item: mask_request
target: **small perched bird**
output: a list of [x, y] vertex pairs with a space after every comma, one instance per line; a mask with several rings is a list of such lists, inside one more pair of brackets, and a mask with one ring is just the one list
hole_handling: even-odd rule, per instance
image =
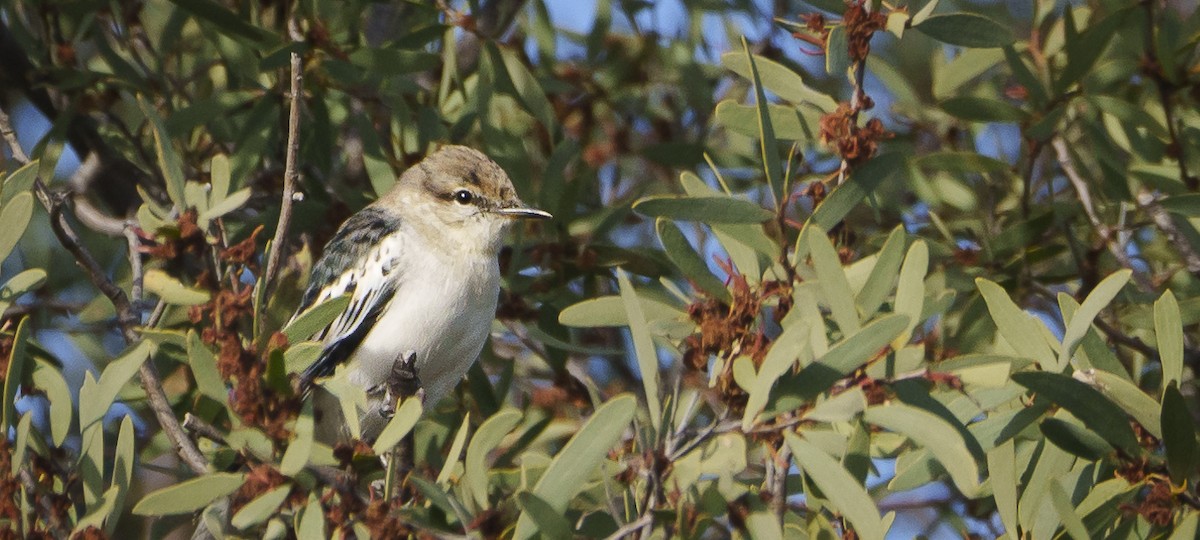
[[317, 261], [297, 314], [328, 299], [350, 295], [350, 304], [330, 325], [312, 337], [324, 345], [321, 355], [300, 376], [305, 387], [316, 379], [333, 374], [338, 364], [347, 364], [349, 381], [362, 387], [369, 397], [369, 408], [361, 414], [362, 438], [372, 441], [386, 423], [386, 389], [395, 367], [409, 355], [415, 355], [415, 367], [428, 403], [435, 403], [456, 385], [480, 353], [490, 331], [500, 291], [498, 255], [506, 228], [518, 218], [547, 219], [551, 214], [523, 205], [506, 173], [486, 155], [464, 146], [448, 146], [435, 152], [403, 173], [391, 191], [344, 222]]

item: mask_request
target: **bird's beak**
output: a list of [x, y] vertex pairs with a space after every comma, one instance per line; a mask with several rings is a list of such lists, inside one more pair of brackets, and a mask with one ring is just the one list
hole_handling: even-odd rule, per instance
[[517, 206], [513, 207], [498, 208], [493, 211], [496, 213], [508, 217], [516, 219], [550, 219], [553, 217], [549, 212], [533, 208]]

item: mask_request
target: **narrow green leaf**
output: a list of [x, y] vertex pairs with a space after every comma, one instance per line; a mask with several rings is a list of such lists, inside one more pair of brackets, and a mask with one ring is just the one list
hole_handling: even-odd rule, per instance
[[555, 116], [553, 109], [543, 90], [535, 77], [524, 64], [513, 49], [505, 48], [500, 50], [500, 55], [505, 68], [521, 102], [526, 108], [549, 132], [553, 133], [556, 125]]
[[92, 527], [101, 528], [112, 514], [114, 513], [116, 501], [119, 495], [119, 488], [112, 487], [99, 496], [94, 504], [88, 505], [88, 512], [75, 523], [75, 527], [72, 530], [72, 537], [79, 535], [85, 530]]
[[527, 492], [519, 492], [517, 498], [522, 511], [522, 516], [528, 515], [544, 538], [574, 538], [573, 528], [561, 511], [557, 510], [544, 500], [533, 493]]
[[185, 306], [192, 306], [202, 304], [209, 300], [210, 295], [207, 291], [197, 288], [187, 286], [161, 269], [151, 269], [144, 274], [144, 286], [147, 291], [153, 293], [169, 304]]
[[456, 434], [449, 451], [446, 455], [444, 464], [436, 480], [439, 485], [448, 486], [456, 465], [461, 457], [466, 441], [467, 435], [470, 429], [470, 414], [468, 411]]
[[1135, 456], [1140, 453], [1137, 441], [1123, 411], [1099, 392], [1086, 384], [1066, 375], [1044, 372], [1022, 372], [1012, 374], [1013, 381], [1037, 393], [1064, 408], [1112, 445], [1130, 455]]
[[1183, 362], [1183, 326], [1180, 313], [1179, 306], [1173, 293], [1168, 289], [1154, 304], [1154, 323], [1157, 347], [1161, 361], [1162, 371], [1162, 386], [1164, 390], [1172, 382], [1178, 383], [1182, 380]]
[[512, 409], [507, 409], [497, 413], [483, 423], [478, 429], [468, 445], [464, 466], [464, 483], [479, 509], [486, 509], [490, 507], [488, 496], [488, 466], [486, 462], [488, 455], [500, 444], [501, 440], [513, 430], [520, 422], [522, 418], [522, 412]]
[[1200, 511], [1192, 509], [1186, 512], [1185, 516], [1168, 538], [1167, 540], [1193, 540], [1199, 536], [1198, 531], [1200, 528]]
[[324, 512], [316, 493], [310, 493], [307, 504], [300, 519], [299, 524], [296, 528], [296, 535], [299, 540], [324, 540], [331, 537], [326, 535]]
[[1112, 453], [1113, 447], [1102, 438], [1086, 429], [1082, 426], [1063, 419], [1051, 417], [1045, 419], [1039, 427], [1046, 439], [1065, 451], [1090, 461], [1098, 460]]
[[957, 488], [970, 498], [979, 491], [979, 472], [978, 465], [968, 449], [967, 444], [958, 430], [937, 415], [916, 407], [898, 403], [869, 407], [864, 414], [864, 421], [904, 435], [917, 444], [931, 452], [947, 471]]
[[0, 288], [0, 314], [5, 311], [18, 299], [23, 295], [39, 288], [47, 281], [47, 272], [40, 268], [32, 268], [23, 271], [12, 277]]
[[1040, 365], [1053, 367], [1055, 363], [1055, 356], [1048, 343], [1041, 337], [1044, 332], [1038, 327], [1039, 323], [1015, 305], [1004, 289], [997, 284], [983, 278], [976, 278], [976, 285], [985, 300], [988, 310], [1002, 337], [1019, 355], [1031, 359]]
[[856, 298], [858, 310], [862, 314], [863, 318], [868, 319], [874, 315], [895, 286], [901, 265], [905, 255], [906, 236], [902, 224], [892, 230], [877, 256], [875, 264], [865, 283]]
[[185, 179], [182, 162], [170, 140], [162, 118], [152, 104], [143, 96], [139, 95], [137, 99], [140, 109], [151, 126], [154, 139], [158, 166], [165, 181], [168, 195], [177, 208], [185, 208]]
[[1160, 427], [1159, 403], [1129, 380], [1118, 375], [1103, 371], [1096, 370], [1085, 373], [1095, 380], [1094, 386], [1146, 429], [1154, 437], [1161, 439], [1162, 435]]
[[306, 467], [312, 453], [314, 437], [314, 422], [313, 399], [305, 399], [302, 408], [293, 429], [294, 437], [288, 445], [280, 462], [279, 471], [285, 476], [294, 476]]
[[32, 422], [35, 411], [28, 411], [21, 416], [17, 424], [15, 442], [11, 459], [12, 463], [11, 474], [16, 476], [21, 469], [25, 467], [25, 457], [30, 445], [30, 431], [32, 427]]
[[751, 386], [747, 387], [749, 395], [743, 414], [742, 425], [744, 431], [749, 431], [759, 413], [765, 408], [772, 389], [778, 379], [793, 368], [801, 355], [805, 354], [810, 331], [806, 320], [794, 317], [772, 344], [757, 373]]
[[33, 380], [34, 386], [45, 393], [49, 402], [50, 414], [51, 441], [54, 446], [61, 446], [69, 433], [73, 417], [74, 405], [71, 392], [65, 379], [58, 369], [49, 363], [37, 358], [33, 373]]
[[244, 530], [264, 522], [276, 513], [279, 507], [287, 498], [292, 488], [291, 484], [286, 483], [260, 495], [246, 504], [232, 517], [230, 524], [237, 529]]
[[228, 391], [216, 365], [216, 358], [213, 354], [201, 340], [199, 334], [194, 330], [188, 330], [188, 362], [199, 392], [218, 403], [224, 403], [228, 398]]
[[319, 303], [300, 314], [285, 326], [282, 332], [287, 338], [289, 343], [296, 343], [308, 339], [334, 321], [346, 308], [349, 304], [351, 299], [349, 295], [342, 295]]
[[1018, 489], [1017, 485], [1019, 480], [1016, 470], [1014, 444], [1011, 439], [987, 452], [988, 471], [994, 498], [1004, 528], [1013, 536], [1017, 536], [1018, 526], [1017, 510], [1018, 500]]
[[6, 205], [15, 197], [20, 194], [29, 192], [38, 176], [38, 172], [40, 167], [40, 160], [34, 159], [28, 163], [18, 168], [2, 180], [2, 193], [0, 193], [0, 204]]
[[914, 29], [918, 30], [932, 38], [949, 44], [972, 48], [987, 48], [1002, 47], [1013, 43], [1015, 38], [1009, 29], [983, 16], [970, 13], [953, 13], [931, 16], [914, 25]]
[[850, 421], [867, 409], [867, 400], [865, 394], [859, 386], [852, 387], [816, 404], [803, 415], [803, 419], [829, 423]]
[[1184, 485], [1185, 481], [1200, 467], [1200, 446], [1197, 442], [1197, 428], [1182, 395], [1175, 384], [1169, 384], [1164, 390], [1161, 415], [1162, 430], [1168, 468], [1173, 484]]
[[33, 195], [26, 191], [17, 194], [0, 209], [0, 221], [4, 226], [0, 228], [0, 261], [5, 260], [23, 235], [32, 217], [33, 211]]
[[938, 104], [942, 109], [953, 116], [965, 120], [979, 122], [1002, 122], [1007, 123], [1023, 121], [1029, 116], [1026, 112], [1015, 106], [1003, 101], [973, 96], [957, 96], [942, 101]]
[[929, 249], [923, 240], [916, 240], [909, 249], [900, 272], [894, 306], [894, 312], [909, 316], [909, 322], [905, 329], [892, 343], [893, 349], [899, 349], [908, 343], [916, 326], [923, 320], [921, 316], [925, 298], [925, 278], [929, 263]]
[[835, 509], [841, 513], [853, 527], [858, 537], [871, 540], [881, 540], [886, 532], [874, 501], [861, 485], [851, 476], [843, 466], [813, 444], [790, 431], [784, 431], [785, 440], [792, 452], [797, 464], [821, 491]]
[[[565, 326], [586, 328], [597, 327], [620, 327], [630, 325], [622, 298], [618, 296], [603, 296], [582, 301], [565, 308], [559, 315], [559, 323]], [[642, 311], [647, 321], [682, 319], [687, 315], [674, 307], [661, 301], [639, 296]]]
[[211, 27], [219, 32], [232, 38], [241, 38], [261, 46], [265, 47], [277, 40], [274, 35], [265, 29], [245, 20], [236, 13], [211, 0], [171, 0], [172, 3], [188, 13], [211, 24]]
[[[1066, 50], [1067, 64], [1054, 84], [1055, 94], [1063, 93], [1092, 70], [1111, 39], [1130, 12], [1134, 11], [1137, 6], [1131, 6], [1125, 9], [1116, 10], [1098, 21], [1093, 20], [1085, 31], [1064, 41]], [[1064, 20], [1074, 22], [1072, 11], [1068, 9], [1064, 13]]]
[[16, 417], [16, 393], [23, 379], [25, 366], [29, 358], [26, 352], [28, 347], [27, 343], [31, 336], [29, 316], [21, 317], [21, 319], [13, 336], [13, 340], [4, 381], [4, 392], [3, 401], [0, 405], [2, 412], [0, 416], [0, 427], [5, 435], [15, 425]]
[[156, 516], [186, 514], [202, 509], [216, 499], [231, 494], [241, 486], [245, 478], [245, 473], [211, 473], [204, 476], [184, 481], [150, 493], [143, 498], [134, 508], [132, 512], [136, 515], [147, 516]]
[[849, 37], [845, 26], [840, 24], [830, 29], [825, 46], [826, 57], [825, 68], [826, 72], [839, 80], [849, 76], [849, 71], [851, 67], [851, 59], [849, 53]]
[[80, 410], [80, 423], [81, 429], [99, 421], [106, 413], [121, 391], [137, 373], [143, 363], [149, 359], [156, 351], [157, 347], [152, 341], [146, 340], [138, 343], [120, 357], [112, 361], [105, 368], [96, 384], [96, 393], [93, 399], [86, 401], [88, 407]]
[[664, 217], [679, 221], [695, 221], [709, 223], [758, 224], [773, 218], [773, 213], [752, 202], [725, 196], [696, 197], [668, 195], [659, 195], [640, 199], [633, 204], [633, 209], [640, 214], [650, 217]]
[[841, 265], [841, 260], [823, 229], [818, 224], [806, 229], [811, 256], [824, 297], [830, 308], [834, 319], [845, 336], [858, 331], [861, 325], [857, 311], [853, 301], [854, 296]]
[[[777, 96], [794, 104], [808, 103], [824, 112], [833, 112], [838, 104], [833, 98], [806, 85], [801, 75], [786, 66], [768, 58], [757, 55], [752, 55], [761, 81], [765, 88]], [[742, 53], [728, 52], [721, 56], [722, 65], [749, 81], [754, 82], [754, 75], [746, 55]]]
[[1067, 325], [1064, 335], [1057, 365], [1053, 371], [1062, 371], [1069, 363], [1074, 350], [1091, 327], [1092, 323], [1101, 310], [1105, 308], [1128, 282], [1132, 272], [1126, 268], [1112, 274], [1101, 281], [1089, 294]]
[[[610, 449], [618, 442], [633, 418], [638, 402], [632, 395], [624, 394], [613, 398], [596, 409], [593, 415], [563, 447], [551, 462], [531, 492], [545, 501], [557, 512], [564, 512], [574, 497], [584, 486], [586, 482], [599, 467]], [[536, 534], [536, 527], [532, 517], [521, 514], [516, 524], [514, 539], [526, 540]]]
[[105, 530], [107, 534], [112, 535], [123, 512], [126, 498], [129, 494], [133, 478], [135, 459], [135, 435], [131, 416], [127, 415], [122, 418], [119, 430], [113, 460], [113, 470], [110, 485], [110, 490], [116, 490], [113, 506], [114, 511], [105, 524]]
[[618, 267], [616, 274], [619, 284], [621, 297], [624, 303], [639, 368], [652, 427], [657, 432], [660, 428], [662, 412], [659, 396], [659, 362], [657, 352], [647, 326], [637, 294], [624, 271]]
[[691, 246], [678, 226], [664, 218], [659, 218], [656, 222], [656, 228], [660, 242], [667, 256], [679, 269], [684, 276], [700, 290], [712, 297], [725, 302], [730, 302], [732, 297], [722, 281], [712, 274], [704, 260]]
[[1072, 505], [1070, 499], [1059, 482], [1051, 482], [1049, 495], [1054, 509], [1068, 534], [1076, 540], [1090, 540], [1090, 537], [1085, 526]]
[[827, 390], [838, 380], [846, 376], [876, 356], [906, 327], [908, 319], [905, 315], [891, 314], [883, 316], [868, 324], [859, 331], [836, 344], [820, 358], [806, 367], [794, 377], [789, 377], [787, 385], [780, 384], [787, 393], [798, 395], [801, 399], [808, 400]]
[[849, 179], [841, 185], [835, 188], [815, 210], [806, 222], [806, 227], [811, 224], [819, 225], [824, 230], [831, 230], [856, 206], [879, 186], [888, 181], [896, 174], [902, 171], [904, 158], [899, 152], [877, 155], [865, 164], [851, 172]]
[[209, 193], [210, 201], [210, 208], [226, 198], [230, 188], [231, 182], [231, 174], [229, 158], [224, 154], [215, 154], [211, 160], [210, 165], [210, 189]]
[[783, 204], [783, 181], [780, 160], [778, 154], [778, 145], [773, 126], [771, 122], [765, 91], [754, 56], [750, 54], [747, 41], [743, 36], [742, 41], [744, 55], [750, 67], [754, 89], [759, 122], [759, 142], [765, 177], [776, 208]]
[[420, 417], [423, 409], [421, 400], [415, 397], [410, 397], [403, 400], [402, 404], [398, 407], [393, 416], [378, 437], [372, 447], [376, 455], [385, 455], [411, 431]]
[[1200, 217], [1200, 193], [1189, 193], [1166, 197], [1160, 201], [1161, 206], [1170, 213], [1187, 217]]
[[198, 221], [202, 223], [207, 223], [212, 220], [219, 218], [233, 211], [240, 209], [249, 199], [252, 193], [251, 188], [244, 188], [230, 194], [207, 208], [198, 215]]

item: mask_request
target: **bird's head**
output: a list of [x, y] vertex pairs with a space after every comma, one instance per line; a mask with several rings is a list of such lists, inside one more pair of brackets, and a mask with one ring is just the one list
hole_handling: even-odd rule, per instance
[[415, 224], [426, 225], [427, 234], [443, 238], [447, 241], [494, 252], [499, 249], [506, 227], [519, 219], [547, 219], [553, 216], [547, 212], [526, 206], [517, 195], [511, 181], [503, 169], [482, 153], [464, 146], [448, 146], [440, 149], [406, 171], [400, 178], [394, 189], [378, 202], [390, 207]]

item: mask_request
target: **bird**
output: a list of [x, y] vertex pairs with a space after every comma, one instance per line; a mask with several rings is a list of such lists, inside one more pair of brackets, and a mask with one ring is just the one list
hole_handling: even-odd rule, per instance
[[[394, 370], [406, 360], [414, 364], [426, 403], [435, 403], [452, 390], [479, 355], [489, 335], [500, 293], [499, 255], [507, 228], [520, 219], [551, 219], [551, 214], [523, 204], [505, 170], [484, 154], [467, 146], [449, 145], [435, 151], [403, 173], [390, 191], [346, 220], [328, 242], [313, 269], [295, 316], [325, 301], [345, 295], [351, 297], [348, 305], [331, 323], [311, 337], [323, 346], [317, 358], [300, 373], [300, 386], [312, 386], [344, 364], [348, 381], [362, 388], [368, 397], [366, 409], [359, 412], [362, 440], [371, 441], [381, 431], [394, 404], [387, 389]], [[315, 404], [322, 418], [341, 410], [326, 397], [326, 404]]]

